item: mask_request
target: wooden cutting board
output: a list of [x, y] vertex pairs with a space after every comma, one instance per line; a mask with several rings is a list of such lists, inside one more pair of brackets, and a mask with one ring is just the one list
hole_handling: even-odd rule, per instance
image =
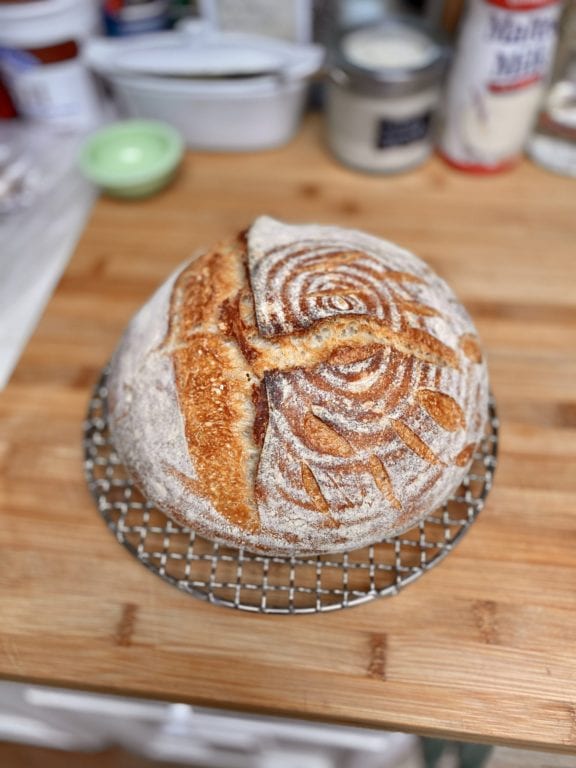
[[[0, 402], [0, 677], [181, 701], [233, 709], [576, 751], [576, 182], [548, 174], [527, 162], [510, 174], [488, 178], [462, 176], [433, 160], [420, 170], [397, 177], [367, 177], [339, 167], [324, 151], [319, 123], [312, 119], [289, 147], [260, 154], [188, 155], [180, 176], [167, 192], [139, 204], [100, 199], [71, 263]], [[83, 480], [81, 431], [90, 390], [131, 315], [177, 264], [199, 248], [238, 231], [263, 212], [294, 222], [323, 222], [366, 229], [416, 251], [447, 279], [472, 313], [484, 342], [502, 423], [500, 464], [487, 506], [466, 538], [442, 564], [396, 596], [332, 614], [290, 617], [249, 615], [205, 604], [177, 591], [143, 568], [109, 534], [96, 511]]]

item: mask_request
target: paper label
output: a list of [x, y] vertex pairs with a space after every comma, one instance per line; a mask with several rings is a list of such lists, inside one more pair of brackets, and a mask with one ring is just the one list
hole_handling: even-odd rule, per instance
[[556, 2], [535, 3], [504, 0], [473, 0], [459, 42], [447, 91], [441, 145], [443, 152], [457, 164], [490, 168], [510, 161], [521, 152], [535, 118], [554, 53], [560, 4]]
[[36, 120], [53, 124], [71, 126], [89, 126], [96, 121], [99, 108], [94, 86], [91, 76], [79, 58], [68, 58], [62, 61], [46, 63], [37, 58], [33, 52], [15, 49], [1, 48], [0, 53], [0, 68], [20, 115]]
[[376, 146], [380, 149], [386, 149], [398, 146], [402, 146], [421, 141], [428, 135], [431, 118], [431, 113], [429, 112], [417, 117], [404, 120], [399, 120], [381, 119], [378, 123], [377, 127]]

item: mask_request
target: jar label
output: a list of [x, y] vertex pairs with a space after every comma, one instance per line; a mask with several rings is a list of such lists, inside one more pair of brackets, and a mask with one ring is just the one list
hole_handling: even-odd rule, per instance
[[422, 115], [404, 120], [398, 120], [382, 119], [377, 122], [376, 145], [378, 149], [386, 149], [394, 147], [407, 145], [424, 140], [428, 135], [432, 114], [430, 111]]

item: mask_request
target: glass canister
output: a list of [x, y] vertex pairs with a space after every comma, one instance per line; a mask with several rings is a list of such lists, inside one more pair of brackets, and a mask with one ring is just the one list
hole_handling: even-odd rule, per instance
[[329, 73], [327, 92], [327, 113], [328, 143], [335, 156], [346, 165], [362, 171], [378, 173], [396, 173], [416, 167], [428, 157], [432, 148], [432, 117], [439, 100], [442, 79], [447, 63], [447, 49], [442, 40], [415, 20], [389, 19], [377, 26], [355, 28], [344, 32], [339, 39]]

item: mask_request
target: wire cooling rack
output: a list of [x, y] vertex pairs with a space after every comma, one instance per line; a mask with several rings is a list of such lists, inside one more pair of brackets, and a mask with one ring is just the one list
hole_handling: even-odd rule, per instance
[[210, 603], [253, 612], [277, 614], [297, 614], [329, 611], [355, 606], [382, 596], [393, 595], [436, 565], [450, 552], [476, 519], [491, 488], [497, 461], [499, 424], [493, 399], [489, 402], [489, 416], [486, 433], [464, 482], [449, 500], [417, 526], [400, 536], [386, 539], [372, 546], [344, 553], [302, 558], [266, 557], [220, 545], [174, 523], [147, 501], [130, 480], [113, 446], [107, 425], [107, 368], [93, 391], [84, 427], [85, 472], [89, 488], [100, 513], [120, 544], [156, 575], [185, 592]]

